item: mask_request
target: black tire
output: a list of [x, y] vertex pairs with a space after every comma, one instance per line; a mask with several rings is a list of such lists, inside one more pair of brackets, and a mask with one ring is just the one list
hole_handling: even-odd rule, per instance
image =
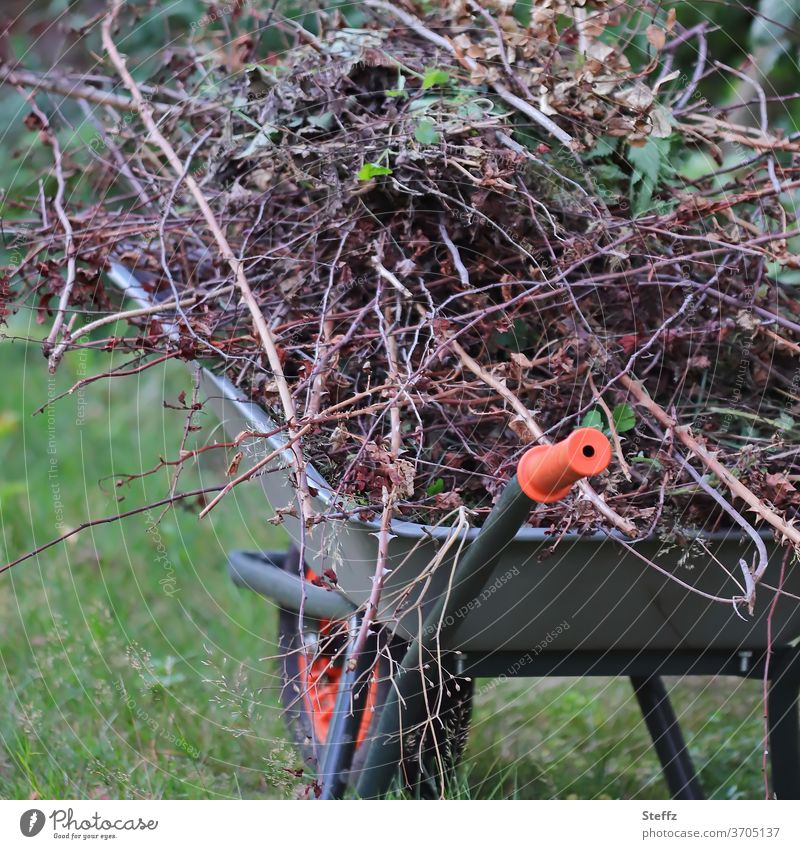
[[[473, 687], [472, 682], [448, 675], [437, 718], [426, 726], [424, 737], [417, 731], [406, 734], [403, 749], [410, 754], [399, 766], [402, 783], [406, 792], [425, 798], [437, 798], [443, 795], [454, 778], [466, 744], [471, 719]], [[281, 696], [287, 727], [300, 751], [305, 769], [314, 776], [318, 771], [317, 754], [321, 747], [314, 737], [312, 721], [303, 692], [300, 660], [299, 615], [282, 609], [279, 616], [279, 645], [282, 681]], [[384, 705], [391, 688], [390, 673], [405, 653], [408, 644], [400, 640], [392, 640], [388, 652], [381, 652], [378, 661], [378, 681], [373, 711], [362, 719], [373, 729], [377, 728]], [[368, 730], [364, 741], [356, 750], [348, 777], [348, 784], [354, 787], [367, 756], [371, 739]], [[343, 656], [344, 636], [330, 633], [320, 649], [324, 654]], [[294, 575], [299, 572], [299, 556], [296, 550], [290, 549], [283, 567]], [[306, 617], [307, 632], [314, 631], [318, 624]], [[432, 688], [428, 691], [431, 702], [437, 701], [438, 689]]]

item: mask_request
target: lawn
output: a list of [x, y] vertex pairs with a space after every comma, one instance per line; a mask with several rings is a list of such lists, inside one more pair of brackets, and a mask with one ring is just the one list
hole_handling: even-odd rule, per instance
[[[225, 798], [283, 797], [295, 793], [297, 758], [284, 732], [278, 700], [275, 610], [267, 601], [233, 587], [225, 573], [225, 552], [232, 547], [273, 547], [281, 544], [281, 532], [267, 523], [268, 511], [255, 485], [236, 489], [206, 520], [199, 521], [193, 504], [160, 515], [158, 510], [90, 529], [0, 575], [0, 797]], [[170, 485], [167, 471], [117, 487], [120, 476], [135, 474], [176, 453], [184, 426], [184, 414], [162, 407], [192, 385], [183, 366], [153, 369], [136, 378], [95, 383], [55, 402], [49, 410], [33, 417], [35, 409], [84, 377], [108, 367], [101, 354], [70, 354], [55, 379], [49, 377], [38, 345], [0, 340], [3, 387], [0, 405], [0, 559], [6, 562], [87, 519], [97, 519], [162, 498]], [[533, 680], [476, 682], [476, 716], [456, 795], [477, 798], [664, 798], [666, 790], [627, 682], [602, 679], [586, 682]], [[672, 682], [674, 699], [707, 791], [719, 798], [757, 797], [763, 793], [759, 683], [696, 678], [692, 683]], [[179, 485], [182, 491], [213, 483], [224, 474], [224, 459], [205, 454], [199, 468], [186, 469]], [[5, 330], [9, 336], [42, 335], [19, 317]], [[199, 439], [207, 439], [216, 423], [204, 414]]]
[[[249, 498], [231, 498], [202, 523], [190, 507], [168, 512], [158, 525], [159, 510], [88, 530], [1, 576], [0, 671], [4, 703], [0, 712], [0, 793], [3, 797], [108, 795], [112, 797], [215, 797], [281, 795], [292, 777], [281, 768], [294, 765], [294, 753], [282, 740], [274, 664], [260, 659], [274, 654], [275, 614], [267, 602], [232, 586], [225, 573], [225, 552], [231, 547], [279, 544], [280, 532], [265, 522], [265, 507], [252, 491]], [[183, 413], [162, 409], [162, 399], [173, 400], [190, 384], [180, 367], [149, 374], [139, 382], [98, 383], [57, 402], [50, 413], [30, 415], [44, 401], [100, 367], [101, 359], [80, 354], [69, 360], [53, 382], [37, 347], [4, 341], [0, 348], [4, 385], [0, 426], [2, 557], [4, 562], [57, 535], [57, 522], [67, 528], [164, 497], [169, 481], [164, 473], [117, 489], [109, 474], [134, 473], [175, 454], [183, 427]], [[186, 470], [181, 489], [197, 488], [202, 475]], [[220, 473], [219, 463], [206, 462], [205, 474]]]

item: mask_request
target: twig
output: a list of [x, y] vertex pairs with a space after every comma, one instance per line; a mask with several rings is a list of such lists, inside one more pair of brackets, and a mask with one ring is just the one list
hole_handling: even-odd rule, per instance
[[91, 527], [115, 522], [128, 517], [188, 498], [203, 496], [208, 493], [218, 491], [222, 486], [215, 486], [198, 489], [183, 493], [179, 493], [144, 506], [127, 511], [116, 515], [82, 523], [66, 533], [42, 545], [20, 557], [0, 567], [0, 574], [29, 559]]
[[312, 429], [312, 424], [308, 424], [291, 434], [289, 439], [284, 444], [270, 452], [245, 471], [223, 486], [218, 493], [199, 513], [199, 519], [204, 519], [224, 497], [233, 489], [240, 484], [250, 479], [271, 462], [284, 453], [287, 449], [291, 450], [298, 440]]
[[[62, 398], [74, 393], [85, 386], [102, 379], [131, 376], [145, 371], [168, 360], [183, 355], [179, 349], [145, 362], [143, 365], [129, 369], [124, 369], [125, 364], [117, 368], [81, 379], [76, 382], [67, 390], [51, 398], [34, 411], [33, 415], [37, 415]], [[142, 359], [142, 357], [136, 357], [133, 361]]]
[[[294, 424], [296, 417], [294, 402], [286, 381], [275, 340], [246, 278], [243, 261], [237, 258], [230, 246], [206, 198], [192, 174], [186, 174], [184, 180], [208, 225], [222, 258], [226, 261], [234, 275], [237, 287], [249, 310], [271, 368], [287, 422], [297, 476], [297, 493], [302, 514], [301, 527], [313, 512], [305, 472], [305, 464], [299, 443], [294, 439], [295, 433]], [[138, 86], [129, 71], [112, 38], [111, 30], [122, 5], [122, 0], [114, 0], [112, 8], [102, 22], [102, 43], [113, 64], [131, 95], [137, 110], [151, 137], [162, 151], [178, 177], [184, 173], [183, 165], [174, 149], [153, 120], [151, 105], [144, 99]]]
[[768, 556], [763, 539], [746, 519], [719, 493], [705, 481], [701, 475], [689, 464], [687, 459], [680, 452], [674, 451], [676, 458], [682, 463], [682, 467], [708, 495], [716, 501], [719, 505], [748, 535], [754, 542], [759, 558], [759, 565], [757, 569], [751, 569], [742, 558], [739, 564], [743, 573], [746, 589], [746, 599], [751, 616], [754, 610], [756, 597], [756, 587], [753, 574], [763, 574], [768, 564]]
[[378, 548], [375, 572], [372, 579], [372, 585], [360, 627], [348, 662], [351, 670], [355, 668], [359, 657], [364, 649], [371, 625], [376, 619], [383, 587], [390, 571], [387, 567], [389, 542], [391, 537], [390, 529], [395, 493], [395, 489], [388, 490], [384, 488], [382, 493], [383, 505], [380, 528], [376, 535], [378, 539]]
[[[133, 100], [105, 92], [91, 86], [68, 83], [21, 69], [12, 69], [8, 64], [0, 65], [0, 83], [5, 82], [15, 86], [39, 89], [62, 95], [66, 97], [85, 100], [97, 104], [130, 111], [135, 105]], [[167, 113], [171, 107], [165, 104], [150, 100], [153, 110], [160, 113]]]
[[585, 7], [577, 5], [572, 6], [573, 18], [575, 22], [575, 26], [578, 36], [578, 50], [581, 55], [586, 56], [589, 48], [589, 37], [586, 31], [587, 16]]
[[729, 605], [733, 602], [735, 603], [737, 599], [718, 596], [708, 593], [680, 579], [673, 573], [660, 566], [645, 556], [634, 546], [622, 539], [615, 539], [615, 541], [621, 545], [630, 553], [649, 566], [657, 571], [665, 577], [687, 590], [711, 601], [722, 603]]
[[[504, 384], [480, 366], [455, 340], [450, 340], [449, 345], [458, 355], [465, 366], [474, 374], [504, 397], [523, 421], [534, 438], [545, 445], [550, 441], [544, 438], [544, 432], [531, 413], [514, 394], [510, 392]], [[611, 509], [605, 501], [584, 478], [577, 484], [584, 495], [597, 511], [619, 530], [630, 537], [638, 537], [638, 531], [634, 525]]]
[[[767, 101], [765, 91], [758, 81], [749, 77], [745, 74], [737, 69], [716, 60], [715, 65], [733, 74], [755, 91], [758, 99], [760, 115], [760, 129], [764, 138], [769, 134]], [[774, 155], [770, 155], [767, 160], [768, 166], [768, 173], [772, 184], [779, 196], [782, 191], [782, 188], [775, 171], [775, 159]]]
[[[797, 547], [800, 547], [800, 531], [792, 524], [787, 522], [770, 508], [747, 487], [730, 473], [691, 433], [688, 426], [679, 426], [656, 402], [651, 399], [639, 382], [627, 375], [623, 375], [622, 382], [631, 393], [639, 404], [643, 406], [665, 427], [673, 430], [679, 440], [703, 462], [705, 466], [717, 476], [730, 490], [732, 494], [746, 502], [752, 510]], [[763, 563], [753, 576], [756, 583], [760, 580], [765, 568]]]
[[[683, 38], [687, 38], [690, 32], [692, 33], [696, 32], [699, 46], [697, 58], [691, 79], [675, 105], [676, 110], [685, 106], [693, 95], [703, 76], [707, 58], [707, 40], [705, 36], [705, 23], [697, 27], [684, 34]], [[677, 39], [669, 44], [671, 49], [677, 40]]]
[[387, 281], [395, 288], [406, 298], [412, 298], [413, 294], [408, 288], [404, 286], [396, 276], [392, 272], [385, 268], [377, 256], [372, 258], [372, 263], [381, 278]]
[[[166, 301], [150, 307], [144, 307], [122, 311], [104, 316], [81, 327], [70, 334], [69, 340], [62, 340], [54, 351], [54, 355], [83, 336], [87, 335], [100, 327], [120, 321], [161, 313], [178, 305], [182, 307], [196, 304], [201, 295], [190, 295], [176, 303], [174, 300]], [[221, 295], [233, 290], [233, 286], [227, 286], [215, 291], [214, 295]]]
[[627, 480], [631, 481], [632, 479], [630, 467], [624, 457], [621, 444], [620, 439], [615, 426], [612, 411], [596, 388], [591, 372], [588, 372], [588, 380], [596, 401], [604, 412], [607, 419], [618, 462], [623, 471]]
[[48, 365], [51, 372], [55, 371], [60, 358], [55, 357], [53, 349], [59, 332], [63, 324], [70, 296], [75, 282], [77, 268], [73, 229], [63, 205], [66, 188], [62, 165], [62, 153], [56, 134], [52, 132], [48, 119], [37, 105], [33, 96], [21, 92], [27, 99], [33, 112], [42, 124], [42, 131], [47, 142], [53, 148], [54, 167], [57, 184], [57, 190], [53, 203], [60, 223], [64, 231], [64, 253], [67, 259], [66, 279], [62, 290], [53, 324], [43, 344], [43, 351], [49, 358]]
[[[390, 408], [391, 451], [394, 461], [398, 458], [402, 449], [402, 439], [400, 410], [397, 402], [399, 394], [399, 377], [397, 361], [398, 357], [397, 343], [396, 338], [392, 335], [390, 310], [387, 306], [385, 317], [387, 326], [385, 335], [387, 359], [389, 370], [390, 381], [395, 385], [394, 396]], [[392, 492], [390, 500], [394, 500], [394, 492]], [[376, 304], [376, 309], [380, 309]]]
[[[190, 435], [193, 429], [193, 424], [196, 414], [202, 409], [202, 405], [199, 401], [200, 379], [200, 368], [193, 368], [192, 373], [192, 398], [186, 416], [180, 444], [178, 450], [179, 456], [185, 456], [186, 452], [186, 446]], [[176, 464], [169, 490], [169, 495], [174, 496], [186, 463]], [[169, 507], [165, 507], [156, 523], [158, 525]]]
[[440, 219], [439, 224], [439, 229], [440, 235], [450, 254], [462, 285], [466, 290], [472, 290], [473, 287], [469, 278], [469, 274], [462, 260], [459, 252], [449, 235], [445, 226], [444, 221]]
[[339, 261], [350, 233], [355, 225], [351, 223], [344, 231], [339, 242], [336, 253], [330, 266], [327, 285], [324, 293], [320, 310], [319, 330], [314, 355], [315, 369], [316, 373], [310, 383], [306, 406], [306, 413], [313, 416], [319, 412], [327, 370], [320, 367], [323, 358], [322, 353], [324, 338], [325, 359], [327, 359], [330, 342], [330, 337], [333, 331], [333, 322], [327, 317], [328, 305]]
[[[147, 207], [151, 204], [151, 200], [144, 187], [134, 174], [129, 164], [123, 156], [118, 146], [110, 137], [102, 123], [96, 118], [87, 101], [79, 99], [78, 104], [87, 120], [91, 122], [99, 134], [99, 138], [105, 147], [109, 151], [117, 166], [137, 195], [143, 207]], [[91, 142], [88, 147], [92, 155], [99, 158], [99, 153], [94, 150], [94, 146]], [[112, 116], [119, 114], [109, 107], [105, 107]]]
[[[224, 486], [218, 496], [210, 502], [199, 514], [199, 518], [204, 518], [216, 505], [226, 493], [253, 476], [291, 446], [293, 441], [297, 441], [309, 432], [321, 422], [360, 415], [371, 412], [371, 408], [362, 408], [348, 412], [339, 412], [348, 406], [352, 406], [364, 398], [389, 388], [389, 383], [376, 386], [368, 390], [351, 396], [345, 400], [328, 408], [324, 413], [304, 421], [302, 426], [280, 447], [271, 452], [235, 479]], [[385, 404], [375, 405], [383, 410]], [[309, 521], [315, 521], [313, 515]]]

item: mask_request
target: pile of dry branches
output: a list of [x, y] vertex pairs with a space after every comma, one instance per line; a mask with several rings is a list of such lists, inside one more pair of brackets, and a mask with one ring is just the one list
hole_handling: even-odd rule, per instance
[[[799, 262], [791, 247], [799, 231], [791, 213], [800, 142], [771, 129], [762, 92], [753, 127], [734, 125], [696, 93], [707, 75], [736, 72], [702, 58], [683, 75], [673, 61], [678, 46], [705, 38], [645, 4], [536, 2], [531, 24], [523, 26], [498, 2], [457, 2], [427, 17], [419, 9], [366, 0], [373, 20], [360, 30], [349, 29], [336, 14], [321, 15], [316, 35], [285, 21], [289, 46], [282, 54], [259, 55], [252, 41], [239, 40], [222, 57], [170, 56], [169, 84], [138, 85], [115, 44], [118, 8], [103, 21], [103, 40], [111, 77], [60, 81], [5, 67], [0, 76], [25, 91], [33, 108], [28, 123], [53, 150], [59, 190], [46, 217], [33, 225], [29, 251], [9, 281], [12, 305], [34, 304], [51, 327], [44, 347], [54, 369], [68, 350], [88, 346], [132, 352], [131, 370], [175, 356], [223, 372], [248, 396], [270, 410], [294, 450], [294, 479], [304, 520], [316, 522], [304, 470], [310, 461], [337, 487], [346, 510], [432, 522], [463, 504], [481, 520], [530, 443], [560, 438], [581, 423], [604, 428], [616, 448], [612, 470], [564, 503], [536, 509], [531, 523], [575, 530], [600, 525], [638, 536], [662, 528], [766, 524], [796, 545], [798, 411], [800, 306], [778, 275]], [[98, 202], [68, 209], [66, 186], [77, 163], [66, 161], [38, 90], [72, 94], [97, 124], [91, 167]], [[103, 273], [111, 260], [130, 267], [156, 305], [149, 310], [122, 303]], [[694, 178], [681, 165], [703, 154], [708, 167]], [[239, 470], [233, 445], [230, 488], [256, 473]], [[107, 335], [121, 316], [132, 328], [125, 337]]]

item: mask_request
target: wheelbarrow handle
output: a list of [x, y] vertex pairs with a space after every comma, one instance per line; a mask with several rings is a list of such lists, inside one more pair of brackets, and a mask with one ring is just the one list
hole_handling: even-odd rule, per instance
[[386, 795], [396, 775], [402, 755], [403, 737], [401, 730], [414, 728], [425, 720], [425, 682], [419, 671], [429, 662], [436, 659], [442, 635], [460, 621], [449, 613], [462, 608], [476, 598], [486, 584], [504, 550], [528, 518], [534, 500], [548, 503], [564, 497], [577, 480], [604, 471], [611, 459], [611, 449], [607, 438], [599, 431], [592, 428], [579, 428], [563, 441], [550, 446], [537, 446], [527, 451], [518, 464], [518, 472], [505, 487], [477, 536], [457, 564], [448, 592], [438, 597], [426, 617], [420, 634], [410, 645], [399, 667], [382, 713], [375, 739], [371, 742], [366, 761], [360, 774], [356, 792], [361, 798], [374, 798]]
[[567, 438], [553, 445], [535, 446], [527, 450], [518, 463], [517, 478], [522, 489], [533, 502], [550, 503], [563, 499], [578, 480], [598, 474], [608, 466], [611, 458], [611, 446], [604, 434], [595, 428], [585, 427], [576, 430]]

